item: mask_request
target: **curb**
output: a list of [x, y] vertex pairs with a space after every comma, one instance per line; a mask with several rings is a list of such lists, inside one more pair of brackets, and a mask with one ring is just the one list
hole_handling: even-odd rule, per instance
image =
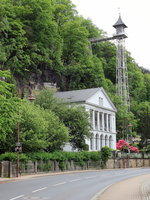
[[113, 185], [111, 183], [110, 185], [104, 188], [94, 196], [91, 200], [100, 200], [100, 196], [110, 187]]

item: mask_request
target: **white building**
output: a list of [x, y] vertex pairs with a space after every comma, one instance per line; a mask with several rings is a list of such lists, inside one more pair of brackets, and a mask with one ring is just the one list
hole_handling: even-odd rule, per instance
[[71, 103], [76, 103], [85, 107], [86, 111], [89, 112], [91, 125], [92, 125], [92, 131], [91, 129], [92, 134], [92, 138], [91, 139], [87, 138], [85, 143], [89, 145], [89, 151], [96, 151], [101, 150], [102, 147], [107, 146], [116, 149], [116, 111], [117, 111], [114, 105], [108, 96], [103, 88], [102, 87], [100, 88], [95, 88], [78, 90], [61, 92], [57, 92], [56, 95], [59, 98]]

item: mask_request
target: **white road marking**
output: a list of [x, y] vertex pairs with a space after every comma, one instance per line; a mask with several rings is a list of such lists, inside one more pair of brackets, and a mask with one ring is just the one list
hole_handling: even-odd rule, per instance
[[36, 190], [32, 191], [32, 193], [34, 193], [48, 188], [46, 187], [42, 188], [40, 188]]
[[52, 186], [57, 186], [62, 185], [67, 183], [65, 182], [60, 182], [62, 183], [55, 184]]
[[100, 195], [112, 185], [111, 183], [109, 186], [108, 184], [108, 186], [104, 188], [94, 196], [91, 200], [95, 200], [100, 199]]
[[91, 176], [89, 177], [84, 178], [87, 179], [98, 177], [96, 176]]
[[68, 181], [70, 182], [80, 181], [82, 179], [75, 179], [73, 180]]
[[24, 196], [25, 195], [21, 195], [10, 199], [8, 200], [13, 200], [18, 199]]

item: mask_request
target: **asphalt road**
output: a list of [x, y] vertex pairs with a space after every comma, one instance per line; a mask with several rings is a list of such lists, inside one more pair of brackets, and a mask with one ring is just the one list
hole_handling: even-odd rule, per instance
[[126, 179], [133, 177], [139, 176], [145, 174], [150, 174], [150, 168], [137, 169], [127, 169], [107, 170], [91, 171], [93, 172], [86, 171], [78, 173], [60, 174], [52, 176], [35, 177], [33, 178], [0, 184], [0, 200], [91, 200], [94, 196], [105, 188], [113, 184]]

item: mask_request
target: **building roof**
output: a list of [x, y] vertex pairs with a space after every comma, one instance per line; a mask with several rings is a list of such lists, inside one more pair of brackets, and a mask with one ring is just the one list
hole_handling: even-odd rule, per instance
[[127, 27], [122, 20], [121, 16], [119, 14], [119, 17], [117, 21], [113, 26], [115, 28], [119, 27], [120, 26], [124, 26], [124, 28], [128, 28]]
[[87, 103], [87, 102], [90, 98], [91, 97], [97, 93], [97, 92], [101, 91], [103, 93], [107, 100], [110, 104], [112, 107], [113, 111], [117, 112], [116, 108], [107, 94], [103, 88], [104, 87], [100, 87], [98, 88], [93, 88], [77, 90], [70, 91], [56, 92], [55, 95], [56, 97], [65, 101], [65, 102], [74, 103]]
[[68, 102], [84, 102], [98, 91], [102, 88], [91, 88], [89, 89], [76, 90], [70, 91], [58, 92], [56, 93], [56, 97], [57, 97], [64, 100]]

